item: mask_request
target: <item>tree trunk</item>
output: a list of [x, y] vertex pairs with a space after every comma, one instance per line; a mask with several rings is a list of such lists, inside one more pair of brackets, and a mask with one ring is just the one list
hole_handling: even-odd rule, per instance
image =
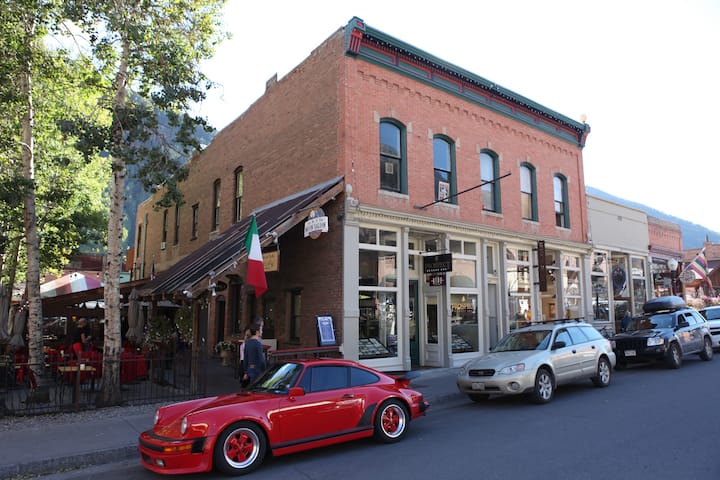
[[[29, 313], [26, 327], [29, 335], [29, 362], [37, 377], [41, 374], [40, 368], [43, 364], [43, 326], [42, 305], [40, 295], [40, 275], [39, 242], [35, 202], [34, 151], [34, 114], [33, 99], [31, 87], [31, 72], [32, 64], [29, 53], [24, 62], [20, 80], [21, 93], [25, 101], [25, 112], [22, 119], [22, 139], [21, 154], [23, 166], [23, 176], [26, 181], [24, 196], [24, 221], [27, 261], [26, 294], [29, 304]], [[31, 52], [33, 47], [35, 24], [35, 16], [32, 12], [26, 17], [25, 30], [25, 52]]]
[[[121, 402], [120, 379], [120, 357], [122, 342], [121, 334], [120, 295], [120, 276], [122, 264], [122, 219], [125, 199], [124, 192], [126, 172], [126, 165], [124, 159], [116, 155], [112, 157], [112, 174], [110, 188], [110, 213], [108, 223], [108, 239], [104, 289], [105, 319], [102, 388], [98, 401], [99, 406], [115, 405]], [[122, 58], [115, 80], [115, 96], [113, 100], [114, 115], [112, 136], [115, 147], [123, 143], [123, 126], [117, 114], [125, 105], [129, 50], [127, 40], [124, 38]], [[121, 149], [116, 147], [116, 152]]]

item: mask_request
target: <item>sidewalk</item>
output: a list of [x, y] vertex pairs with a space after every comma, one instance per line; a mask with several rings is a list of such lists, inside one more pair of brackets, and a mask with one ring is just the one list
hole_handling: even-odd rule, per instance
[[[128, 407], [126, 414], [120, 406], [113, 414], [102, 415], [103, 409], [90, 412], [85, 416], [81, 413], [75, 414], [76, 421], [53, 424], [52, 420], [33, 422], [32, 426], [0, 432], [3, 455], [0, 459], [0, 479], [10, 479], [21, 476], [46, 474], [136, 458], [138, 435], [152, 426], [155, 407], [147, 406], [143, 408]], [[411, 387], [422, 392], [429, 403], [431, 412], [442, 404], [461, 397], [455, 383], [457, 368], [421, 369], [421, 376], [412, 381]], [[221, 366], [216, 362], [211, 362], [208, 372], [207, 384], [208, 396], [236, 392], [238, 385], [231, 369]]]

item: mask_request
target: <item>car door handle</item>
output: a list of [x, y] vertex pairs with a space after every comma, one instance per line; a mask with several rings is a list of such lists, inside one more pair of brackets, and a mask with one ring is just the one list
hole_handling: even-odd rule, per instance
[[592, 349], [596, 349], [596, 346], [594, 345], [591, 346]]
[[346, 394], [341, 398], [346, 399], [351, 399], [355, 397], [355, 395], [353, 394]]
[[572, 351], [573, 354], [576, 354], [577, 352], [574, 348]]

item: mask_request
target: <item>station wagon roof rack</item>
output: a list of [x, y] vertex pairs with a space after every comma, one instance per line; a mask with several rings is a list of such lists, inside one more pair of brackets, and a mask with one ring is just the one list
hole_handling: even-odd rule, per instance
[[584, 317], [574, 317], [572, 318], [567, 318], [547, 320], [531, 322], [530, 325], [555, 324], [566, 323], [572, 322], [579, 323], [584, 323]]

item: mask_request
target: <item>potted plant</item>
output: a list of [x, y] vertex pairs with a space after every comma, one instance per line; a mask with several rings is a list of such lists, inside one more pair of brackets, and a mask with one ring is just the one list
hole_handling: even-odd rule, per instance
[[236, 347], [234, 343], [226, 341], [220, 341], [215, 345], [214, 349], [216, 353], [220, 355], [222, 362], [223, 366], [228, 366], [228, 359], [231, 353], [236, 351]]

